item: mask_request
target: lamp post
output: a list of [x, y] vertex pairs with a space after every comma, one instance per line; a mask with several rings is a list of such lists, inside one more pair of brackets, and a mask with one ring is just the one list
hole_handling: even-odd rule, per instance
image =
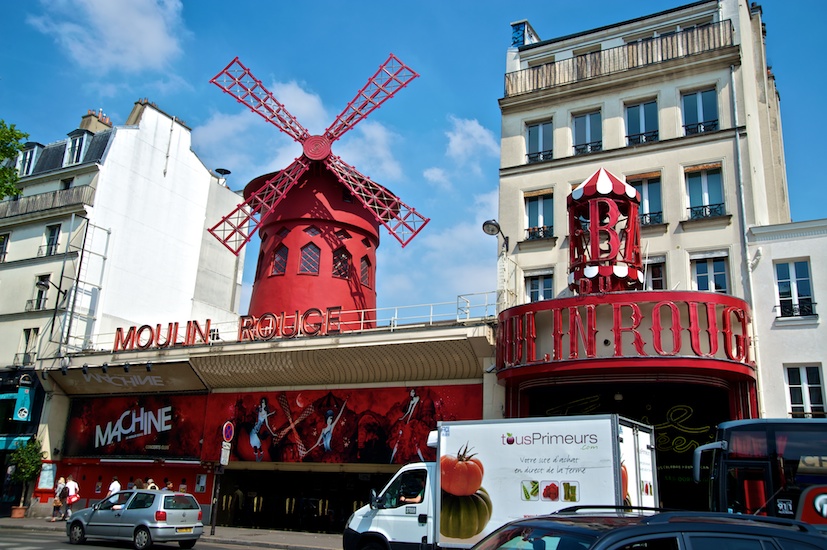
[[482, 228], [485, 233], [492, 236], [501, 236], [503, 240], [503, 244], [498, 256], [498, 292], [502, 294], [498, 298], [498, 307], [500, 311], [514, 305], [516, 297], [516, 292], [511, 290], [511, 283], [515, 276], [516, 272], [516, 264], [509, 256], [509, 237], [503, 233], [499, 224], [496, 220], [492, 219], [484, 222]]

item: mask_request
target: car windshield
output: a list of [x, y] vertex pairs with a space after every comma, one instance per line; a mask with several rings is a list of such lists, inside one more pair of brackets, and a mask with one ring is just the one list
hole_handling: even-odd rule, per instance
[[501, 528], [490, 535], [476, 545], [473, 550], [495, 550], [500, 549], [523, 550], [583, 550], [588, 548], [596, 537], [571, 533], [551, 528], [526, 525], [513, 525]]

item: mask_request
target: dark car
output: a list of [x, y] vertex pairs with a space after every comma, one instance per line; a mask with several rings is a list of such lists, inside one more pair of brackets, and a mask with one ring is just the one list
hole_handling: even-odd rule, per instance
[[792, 520], [731, 514], [696, 512], [668, 512], [578, 511], [572, 511], [512, 521], [494, 531], [474, 546], [472, 550], [823, 550], [827, 549], [827, 537], [810, 525]]
[[132, 541], [136, 550], [147, 550], [155, 542], [177, 542], [181, 548], [188, 549], [192, 548], [203, 533], [202, 510], [195, 498], [191, 494], [160, 490], [126, 490], [114, 494], [88, 508], [77, 511], [68, 518], [66, 528], [70, 543], [77, 544], [84, 542], [88, 538], [95, 538]]

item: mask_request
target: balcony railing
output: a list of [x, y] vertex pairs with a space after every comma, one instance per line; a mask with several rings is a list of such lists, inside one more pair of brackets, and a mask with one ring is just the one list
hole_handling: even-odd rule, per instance
[[656, 225], [663, 223], [663, 212], [652, 212], [650, 213], [646, 213], [640, 214], [640, 220], [641, 226]]
[[51, 256], [57, 254], [59, 250], [59, 243], [49, 243], [51, 244], [42, 245], [39, 247], [37, 255], [39, 257]]
[[728, 20], [634, 42], [621, 46], [512, 72], [505, 75], [505, 97], [510, 97], [607, 75], [725, 48], [733, 45], [732, 21]]
[[816, 303], [808, 299], [799, 299], [798, 303], [794, 303], [786, 300], [779, 305], [775, 307], [779, 317], [791, 317], [812, 316], [817, 315], [815, 307]]
[[587, 143], [579, 144], [574, 144], [574, 154], [577, 155], [585, 154], [602, 151], [602, 140], [600, 141], [595, 141]]
[[684, 125], [685, 135], [693, 135], [708, 132], [716, 131], [719, 127], [719, 120], [717, 119], [695, 123]]
[[50, 209], [74, 205], [94, 205], [95, 188], [89, 185], [81, 186], [24, 197], [0, 201], [0, 218], [22, 215]]
[[659, 130], [654, 130], [650, 131], [641, 133], [628, 135], [627, 138], [628, 145], [638, 145], [644, 143], [654, 142], [659, 140]]
[[531, 227], [526, 230], [526, 240], [536, 240], [549, 238], [553, 237], [553, 225], [547, 225], [545, 226]]
[[790, 418], [827, 418], [827, 412], [823, 411], [812, 411], [806, 412], [794, 411], [790, 413]]
[[19, 353], [15, 354], [13, 361], [13, 366], [25, 366], [34, 364], [36, 356], [36, 352], [32, 351], [33, 352]]
[[725, 216], [724, 203], [720, 203], [718, 204], [714, 204], [698, 206], [693, 206], [689, 207], [689, 220], [696, 220]]
[[543, 151], [528, 153], [527, 156], [527, 163], [534, 163], [553, 159], [553, 149]]
[[25, 311], [29, 312], [30, 311], [38, 311], [46, 309], [46, 304], [47, 300], [44, 296], [44, 298], [38, 298], [27, 300], [25, 307]]

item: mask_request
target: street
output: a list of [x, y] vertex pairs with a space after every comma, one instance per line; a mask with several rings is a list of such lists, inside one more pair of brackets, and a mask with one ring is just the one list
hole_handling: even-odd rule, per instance
[[[98, 549], [111, 548], [121, 550], [127, 550], [132, 548], [131, 543], [115, 541], [90, 540], [80, 546], [73, 546], [69, 544], [65, 533], [57, 531], [34, 532], [17, 529], [6, 529], [0, 528], [0, 550], [65, 550], [81, 548]], [[238, 545], [223, 543], [209, 542], [202, 538], [196, 545], [196, 549], [200, 548], [204, 550], [240, 548], [244, 545]], [[174, 550], [178, 549], [178, 544], [157, 544], [154, 548]]]

